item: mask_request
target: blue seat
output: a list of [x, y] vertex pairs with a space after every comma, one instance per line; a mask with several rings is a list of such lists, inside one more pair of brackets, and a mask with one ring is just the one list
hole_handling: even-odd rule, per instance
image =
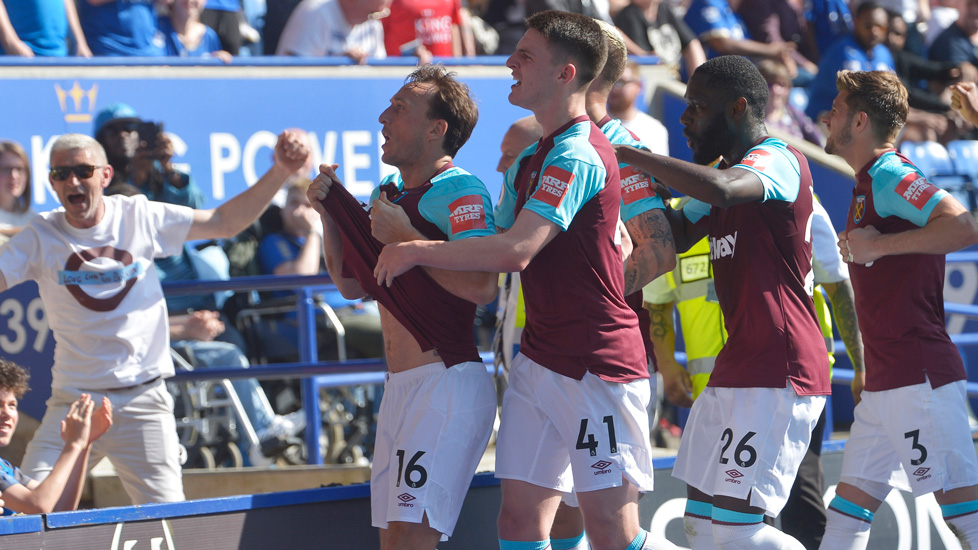
[[970, 175], [973, 181], [978, 177], [978, 140], [958, 140], [949, 142], [947, 146], [949, 155], [955, 169], [956, 173], [963, 175]]
[[951, 155], [943, 145], [935, 141], [913, 142], [904, 141], [900, 146], [900, 152], [918, 167], [932, 184], [947, 191], [968, 209], [974, 211], [976, 206], [973, 182], [975, 178], [970, 171], [962, 172], [956, 167]]

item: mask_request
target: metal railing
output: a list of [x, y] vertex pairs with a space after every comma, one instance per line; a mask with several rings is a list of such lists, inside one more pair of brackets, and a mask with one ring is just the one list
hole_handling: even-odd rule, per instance
[[[298, 296], [296, 307], [299, 330], [299, 362], [241, 367], [218, 367], [177, 372], [173, 379], [186, 381], [251, 378], [264, 379], [302, 378], [302, 399], [306, 417], [305, 439], [307, 443], [307, 460], [309, 464], [323, 465], [323, 458], [318, 443], [321, 432], [319, 412], [319, 390], [324, 388], [383, 383], [387, 366], [383, 359], [363, 359], [340, 361], [319, 361], [316, 340], [314, 294], [324, 287], [335, 288], [328, 276], [272, 276], [237, 277], [228, 280], [164, 282], [162, 286], [166, 295], [200, 294], [224, 291], [259, 290], [293, 290]], [[945, 302], [946, 314], [964, 315], [978, 321], [978, 305]], [[978, 346], [978, 333], [951, 334], [952, 341], [959, 347]], [[832, 384], [848, 386], [855, 376], [852, 369], [834, 368]], [[961, 252], [947, 255], [947, 262], [978, 262], [978, 252]], [[978, 382], [967, 382], [968, 397], [978, 397]], [[844, 355], [846, 351], [843, 341], [835, 341], [835, 354]], [[488, 368], [493, 367], [491, 353], [483, 353], [482, 357]], [[686, 355], [682, 352], [676, 352], [677, 360], [685, 365]], [[831, 422], [827, 422], [826, 434], [831, 436]], [[829, 416], [831, 406], [828, 402]]]

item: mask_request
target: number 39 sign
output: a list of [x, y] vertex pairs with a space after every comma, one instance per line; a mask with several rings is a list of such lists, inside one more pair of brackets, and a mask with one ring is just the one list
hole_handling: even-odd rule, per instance
[[10, 360], [29, 370], [31, 375], [31, 391], [26, 394], [19, 404], [21, 410], [38, 419], [42, 418], [45, 408], [44, 403], [50, 394], [51, 368], [53, 364], [54, 340], [49, 329], [45, 312], [35, 283], [28, 282], [14, 287], [0, 295], [0, 357]]

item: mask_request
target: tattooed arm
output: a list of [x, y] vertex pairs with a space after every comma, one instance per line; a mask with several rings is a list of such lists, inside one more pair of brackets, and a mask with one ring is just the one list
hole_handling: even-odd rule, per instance
[[855, 403], [859, 403], [862, 390], [865, 382], [864, 357], [863, 345], [855, 310], [853, 289], [850, 281], [847, 279], [837, 283], [823, 283], [822, 286], [825, 290], [831, 304], [834, 319], [839, 333], [846, 347], [846, 351], [852, 363], [855, 374], [851, 387]]
[[645, 307], [649, 311], [651, 319], [650, 334], [659, 371], [663, 378], [664, 392], [668, 400], [676, 406], [688, 408], [692, 406], [692, 384], [689, 374], [675, 359], [675, 333], [673, 321], [674, 303], [654, 304], [646, 302]]
[[670, 225], [663, 209], [652, 209], [630, 219], [625, 224], [634, 246], [625, 270], [625, 296], [629, 295], [640, 290], [655, 278], [674, 269], [676, 262], [676, 250]]

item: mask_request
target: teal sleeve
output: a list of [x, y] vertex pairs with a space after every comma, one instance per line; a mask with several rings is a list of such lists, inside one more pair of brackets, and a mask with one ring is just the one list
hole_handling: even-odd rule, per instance
[[491, 235], [496, 233], [491, 200], [484, 184], [475, 176], [464, 174], [442, 180], [432, 187], [422, 198], [418, 206], [421, 215], [448, 236], [448, 240], [456, 240], [465, 238]]
[[925, 226], [936, 205], [948, 195], [947, 191], [938, 188], [926, 180], [925, 176], [911, 165], [892, 163], [886, 169], [873, 173], [873, 200], [876, 211], [881, 217], [895, 216], [909, 221], [920, 227]]
[[537, 175], [535, 190], [524, 207], [540, 215], [564, 230], [568, 228], [574, 217], [586, 202], [592, 198], [603, 188], [607, 174], [604, 166], [592, 164], [575, 158], [568, 153], [560, 154], [546, 160], [543, 166], [541, 174]]
[[801, 183], [800, 176], [800, 170], [797, 158], [785, 148], [765, 143], [751, 149], [735, 167], [755, 173], [759, 178], [764, 188], [764, 201], [771, 200], [794, 202], [798, 195]]
[[621, 221], [627, 221], [649, 210], [666, 208], [660, 196], [656, 193], [654, 185], [655, 180], [645, 173], [626, 164], [619, 164], [621, 179]]
[[687, 220], [694, 224], [698, 223], [705, 218], [709, 216], [711, 205], [697, 199], [690, 198], [690, 200], [683, 206], [682, 210]]
[[504, 173], [504, 181], [501, 189], [500, 196], [495, 209], [495, 221], [498, 228], [505, 229], [511, 228], [515, 220], [515, 212], [517, 196], [514, 182], [519, 166], [519, 159]]

